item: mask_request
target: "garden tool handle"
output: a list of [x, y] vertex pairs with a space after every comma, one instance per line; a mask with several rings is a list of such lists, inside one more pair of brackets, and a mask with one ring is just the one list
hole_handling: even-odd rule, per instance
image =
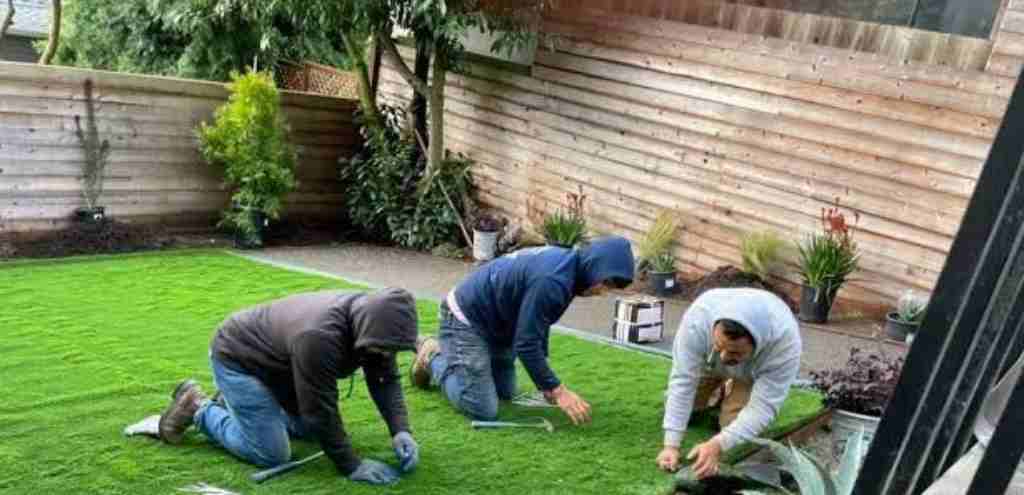
[[250, 477], [251, 481], [257, 483], [261, 483], [267, 480], [295, 469], [324, 455], [322, 451], [300, 460], [290, 462], [271, 468], [254, 473]]

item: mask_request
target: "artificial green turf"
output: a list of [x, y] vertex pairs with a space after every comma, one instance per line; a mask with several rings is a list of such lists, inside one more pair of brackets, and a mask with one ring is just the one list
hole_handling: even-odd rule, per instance
[[[193, 433], [182, 446], [169, 446], [144, 438], [123, 438], [123, 426], [163, 409], [176, 382], [194, 376], [209, 389], [212, 382], [207, 359], [208, 341], [219, 322], [231, 312], [259, 302], [302, 291], [357, 287], [335, 280], [282, 270], [218, 252], [202, 251], [0, 265], [0, 493], [23, 494], [81, 493], [170, 494], [177, 488], [200, 481], [246, 494], [269, 493], [463, 493], [472, 494], [581, 493], [655, 493], [670, 485], [670, 477], [656, 470], [654, 460], [660, 446], [663, 397], [670, 362], [664, 358], [622, 350], [561, 335], [551, 337], [552, 365], [563, 380], [593, 404], [594, 423], [572, 428], [557, 410], [504, 409], [504, 417], [544, 415], [557, 425], [554, 435], [532, 430], [476, 431], [436, 393], [405, 387], [412, 423], [422, 451], [420, 468], [393, 488], [374, 488], [341, 479], [326, 458], [259, 486], [246, 479], [256, 469], [237, 460]], [[343, 418], [361, 454], [394, 463], [386, 430], [360, 383], [352, 397], [342, 399]], [[820, 398], [813, 393], [794, 391], [774, 429], [790, 428], [820, 410]], [[418, 305], [422, 330], [433, 333], [438, 326], [436, 303], [421, 301]], [[686, 446], [712, 435], [709, 422], [690, 425]], [[304, 456], [319, 450], [315, 443], [297, 442], [293, 446], [296, 455]], [[520, 369], [520, 389], [532, 388]], [[411, 355], [402, 357], [403, 372]]]

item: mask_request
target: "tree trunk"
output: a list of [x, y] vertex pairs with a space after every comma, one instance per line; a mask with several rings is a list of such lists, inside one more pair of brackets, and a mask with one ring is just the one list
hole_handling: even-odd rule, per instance
[[[418, 136], [422, 136], [425, 142], [423, 144], [429, 148], [430, 139], [428, 135], [427, 108], [427, 98], [414, 90], [409, 106], [408, 112], [411, 128]], [[430, 75], [432, 42], [424, 36], [418, 38], [416, 44], [416, 53], [414, 65], [414, 74], [418, 79], [427, 81]], [[419, 156], [413, 156], [413, 166], [419, 161]]]
[[424, 180], [422, 191], [428, 190], [433, 177], [441, 168], [444, 157], [444, 111], [446, 78], [447, 56], [442, 42], [435, 42], [433, 62], [433, 69], [429, 107], [430, 127], [429, 158]]
[[61, 0], [51, 0], [52, 4], [51, 9], [51, 17], [48, 44], [45, 51], [41, 57], [39, 63], [43, 65], [49, 65], [57, 50], [60, 38], [61, 22]]
[[364, 54], [357, 50], [350, 37], [350, 34], [343, 32], [341, 36], [347, 52], [353, 64], [353, 68], [358, 81], [358, 90], [359, 98], [364, 120], [367, 126], [377, 131], [384, 124], [377, 107], [374, 93], [370, 79], [369, 72]]
[[15, 11], [13, 0], [8, 0], [8, 7], [7, 12], [3, 20], [0, 24], [0, 44], [1, 46], [8, 30], [13, 23], [13, 19]]

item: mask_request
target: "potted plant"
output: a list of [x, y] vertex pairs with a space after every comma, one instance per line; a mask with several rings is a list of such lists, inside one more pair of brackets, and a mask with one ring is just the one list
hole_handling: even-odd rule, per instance
[[280, 96], [271, 75], [259, 72], [251, 72], [244, 75], [232, 72], [232, 82], [227, 86], [231, 93], [227, 103], [216, 110], [214, 125], [203, 123], [197, 133], [200, 140], [202, 155], [209, 164], [224, 168], [226, 185], [234, 189], [231, 209], [224, 214], [221, 224], [230, 227], [236, 234], [236, 244], [243, 248], [254, 248], [262, 246], [263, 233], [268, 221], [279, 217], [283, 197], [297, 185], [294, 175], [296, 153], [287, 138], [287, 127], [280, 109]]
[[897, 385], [904, 361], [903, 357], [891, 357], [883, 352], [870, 353], [854, 348], [844, 366], [810, 373], [814, 386], [825, 394], [823, 399], [825, 406], [833, 410], [832, 429], [833, 453], [838, 454], [850, 435], [863, 428], [868, 443], [872, 438], [887, 404]]
[[886, 334], [891, 338], [902, 342], [912, 338], [919, 327], [928, 303], [928, 297], [917, 294], [908, 289], [897, 301], [896, 310], [887, 314], [886, 328]]
[[753, 275], [762, 281], [767, 281], [769, 277], [779, 271], [781, 263], [785, 241], [773, 232], [769, 231], [747, 233], [741, 238], [741, 253], [743, 268], [743, 272]]
[[87, 79], [84, 83], [85, 104], [86, 112], [84, 129], [79, 115], [75, 115], [74, 119], [76, 131], [76, 135], [83, 150], [84, 157], [82, 195], [86, 205], [75, 210], [74, 215], [75, 219], [82, 222], [98, 224], [105, 220], [105, 207], [99, 205], [99, 199], [103, 191], [105, 170], [108, 163], [111, 149], [109, 141], [105, 139], [101, 140], [96, 122], [96, 115], [95, 102], [93, 96], [93, 84], [91, 79]]
[[487, 213], [484, 213], [477, 216], [473, 223], [473, 255], [475, 260], [480, 261], [488, 261], [492, 259], [496, 256], [498, 239], [502, 225], [501, 221], [494, 216]]
[[[859, 261], [859, 251], [852, 235], [853, 228], [846, 222], [845, 215], [836, 207], [821, 210], [822, 233], [812, 234], [804, 243], [798, 243], [800, 273], [803, 281], [799, 314], [801, 320], [814, 323], [825, 323], [828, 319], [829, 313], [838, 291], [856, 269]], [[855, 214], [855, 219], [859, 221], [859, 215]]]
[[648, 273], [654, 259], [669, 251], [675, 239], [679, 224], [678, 216], [671, 210], [662, 210], [637, 245], [637, 273]]
[[567, 193], [568, 206], [565, 210], [559, 209], [552, 213], [545, 216], [541, 228], [541, 233], [545, 240], [546, 244], [566, 248], [572, 248], [586, 241], [587, 235], [587, 224], [584, 214], [584, 204], [586, 197], [581, 190], [580, 194]]
[[675, 260], [674, 255], [666, 251], [657, 256], [650, 261], [648, 273], [648, 278], [651, 288], [655, 295], [663, 297], [675, 293], [678, 287], [676, 275]]

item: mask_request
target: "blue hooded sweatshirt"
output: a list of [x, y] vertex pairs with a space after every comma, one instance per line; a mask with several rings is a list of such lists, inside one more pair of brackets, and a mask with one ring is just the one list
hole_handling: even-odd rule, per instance
[[586, 247], [574, 249], [547, 246], [521, 250], [496, 259], [469, 275], [455, 290], [456, 302], [471, 324], [482, 331], [485, 338], [494, 345], [512, 347], [533, 381], [540, 390], [552, 390], [561, 383], [547, 364], [549, 328], [561, 318], [575, 296], [602, 282], [616, 280], [624, 286], [632, 282], [634, 274], [634, 259], [629, 241], [621, 237], [607, 237], [595, 240]]

